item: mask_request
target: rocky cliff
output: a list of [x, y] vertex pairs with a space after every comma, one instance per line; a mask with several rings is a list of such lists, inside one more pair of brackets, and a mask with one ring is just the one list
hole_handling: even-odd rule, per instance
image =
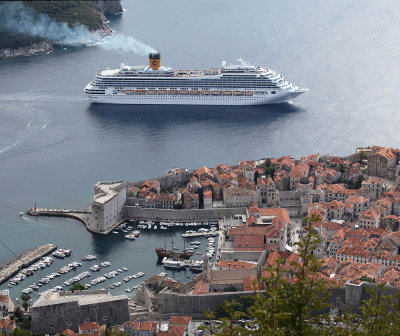
[[48, 53], [54, 51], [53, 44], [47, 41], [43, 41], [43, 42], [34, 43], [30, 45], [22, 47], [16, 48], [6, 48], [0, 49], [0, 58], [11, 58], [21, 56], [29, 56]]
[[123, 9], [120, 0], [99, 0], [101, 1], [96, 1], [96, 7], [105, 15], [113, 15], [118, 14], [123, 12]]

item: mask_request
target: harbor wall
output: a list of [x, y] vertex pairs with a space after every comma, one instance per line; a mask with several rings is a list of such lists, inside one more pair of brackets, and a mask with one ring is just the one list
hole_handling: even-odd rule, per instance
[[0, 285], [6, 281], [13, 276], [19, 272], [20, 268], [27, 267], [53, 251], [58, 247], [53, 244], [48, 244], [46, 245], [42, 245], [35, 248], [23, 254], [11, 262], [0, 269]]
[[246, 208], [226, 208], [204, 209], [184, 209], [180, 210], [170, 209], [142, 208], [133, 206], [124, 206], [124, 218], [129, 218], [138, 220], [141, 219], [145, 220], [178, 222], [197, 221], [219, 220], [228, 217], [233, 217], [238, 214], [246, 214]]

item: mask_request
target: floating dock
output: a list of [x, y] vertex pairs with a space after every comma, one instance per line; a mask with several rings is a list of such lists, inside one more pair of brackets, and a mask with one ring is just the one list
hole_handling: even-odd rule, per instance
[[27, 252], [20, 256], [16, 259], [3, 267], [0, 268], [0, 285], [6, 281], [20, 271], [22, 267], [27, 267], [33, 263], [57, 249], [57, 246], [54, 244], [49, 244], [45, 245], [41, 245]]

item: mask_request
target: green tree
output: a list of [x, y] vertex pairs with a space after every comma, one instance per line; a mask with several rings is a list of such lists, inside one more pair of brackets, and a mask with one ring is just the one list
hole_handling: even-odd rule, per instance
[[117, 326], [116, 326], [113, 328], [110, 327], [112, 326], [107, 326], [103, 335], [106, 336], [124, 336], [128, 335], [123, 332], [124, 331], [119, 330]]
[[236, 292], [237, 290], [238, 289], [234, 286], [230, 286], [226, 287], [222, 290], [225, 292]]
[[181, 203], [175, 203], [173, 207], [175, 209], [180, 210], [184, 208], [183, 204]]
[[16, 319], [21, 319], [23, 315], [23, 313], [20, 307], [16, 307], [14, 311], [14, 315]]
[[363, 162], [361, 161], [366, 159], [368, 158], [368, 154], [363, 150], [360, 150], [358, 153], [358, 155], [359, 163]]
[[29, 307], [29, 301], [31, 298], [29, 294], [21, 294], [22, 306], [23, 307], [25, 311], [27, 311]]
[[265, 170], [265, 174], [266, 176], [270, 176], [273, 177], [274, 175], [275, 170], [274, 169], [272, 166], [268, 166], [270, 167], [266, 167]]
[[12, 332], [7, 335], [10, 336], [29, 336], [31, 335], [30, 331], [25, 329], [21, 329], [17, 327], [12, 331]]
[[71, 286], [70, 291], [74, 292], [76, 290], [85, 290], [86, 288], [78, 282], [74, 283], [72, 287]]

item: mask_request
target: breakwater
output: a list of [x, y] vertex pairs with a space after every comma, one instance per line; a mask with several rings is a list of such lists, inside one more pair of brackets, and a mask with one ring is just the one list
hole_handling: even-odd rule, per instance
[[23, 254], [13, 261], [1, 268], [0, 269], [0, 284], [1, 284], [20, 271], [21, 267], [26, 267], [30, 265], [53, 251], [58, 247], [53, 244], [45, 244], [47, 245], [42, 245], [35, 248]]

